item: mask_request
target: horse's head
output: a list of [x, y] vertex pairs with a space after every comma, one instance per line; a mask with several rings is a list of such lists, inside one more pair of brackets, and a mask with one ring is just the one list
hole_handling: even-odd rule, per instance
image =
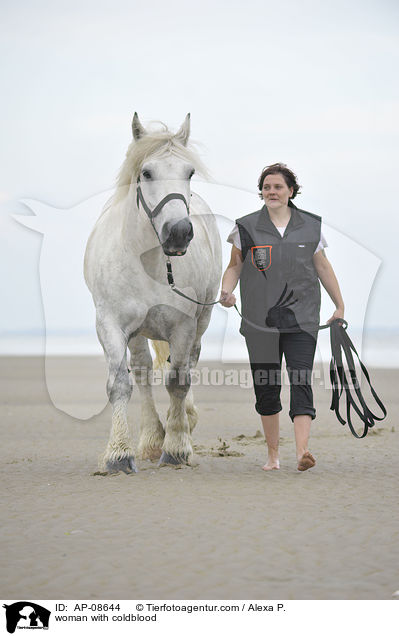
[[[142, 206], [151, 222], [162, 246], [164, 253], [168, 255], [184, 255], [193, 236], [193, 227], [189, 216], [190, 194], [190, 181], [195, 171], [194, 163], [190, 161], [190, 153], [185, 150], [190, 132], [190, 115], [188, 114], [180, 129], [176, 134], [168, 136], [167, 141], [159, 153], [148, 154], [141, 165], [137, 181], [137, 204]], [[151, 137], [143, 127], [135, 113], [132, 125], [134, 139], [140, 144], [145, 144], [147, 135]]]

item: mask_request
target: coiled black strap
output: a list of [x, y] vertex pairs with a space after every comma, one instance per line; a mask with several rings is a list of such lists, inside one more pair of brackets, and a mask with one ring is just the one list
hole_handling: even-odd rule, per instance
[[[369, 428], [374, 426], [375, 420], [380, 421], [386, 417], [387, 411], [384, 405], [372, 386], [369, 374], [365, 366], [360, 359], [356, 350], [346, 331], [348, 323], [340, 318], [330, 322], [330, 337], [332, 357], [330, 364], [330, 376], [332, 387], [332, 399], [330, 409], [334, 411], [340, 423], [345, 426], [346, 420], [340, 415], [339, 402], [343, 391], [345, 391], [346, 403], [346, 416], [348, 425], [352, 434], [359, 439], [366, 436]], [[356, 355], [363, 373], [368, 383], [372, 395], [384, 415], [380, 418], [372, 412], [367, 405], [361, 392], [359, 382], [356, 373], [355, 364], [352, 352]], [[353, 427], [351, 416], [351, 406], [364, 424], [363, 434], [359, 435]], [[351, 385], [344, 368], [344, 355], [350, 376]], [[351, 388], [357, 397], [359, 404], [357, 404]]]

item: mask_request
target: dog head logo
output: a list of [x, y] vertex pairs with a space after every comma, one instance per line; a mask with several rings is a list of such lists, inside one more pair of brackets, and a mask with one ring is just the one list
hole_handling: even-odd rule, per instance
[[12, 634], [17, 629], [48, 629], [49, 621], [51, 612], [45, 608], [35, 603], [28, 601], [21, 601], [8, 605], [4, 604], [3, 606], [6, 611], [6, 623], [7, 631]]

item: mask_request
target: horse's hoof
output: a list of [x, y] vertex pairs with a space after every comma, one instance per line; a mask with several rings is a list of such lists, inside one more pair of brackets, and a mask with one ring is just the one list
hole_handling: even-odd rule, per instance
[[109, 460], [106, 463], [106, 468], [109, 473], [116, 473], [121, 471], [127, 474], [136, 473], [138, 472], [133, 456], [126, 457], [114, 460], [113, 461]]
[[180, 455], [176, 456], [173, 456], [168, 453], [164, 451], [163, 451], [159, 461], [158, 466], [170, 464], [168, 465], [174, 465], [187, 464], [189, 459], [185, 456]]

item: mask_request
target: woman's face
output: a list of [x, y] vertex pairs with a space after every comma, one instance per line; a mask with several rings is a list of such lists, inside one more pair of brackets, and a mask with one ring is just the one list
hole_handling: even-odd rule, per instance
[[268, 208], [275, 209], [283, 206], [287, 206], [289, 199], [293, 193], [293, 188], [288, 187], [282, 174], [278, 173], [279, 174], [271, 174], [266, 176], [263, 183], [262, 192], [262, 196]]

